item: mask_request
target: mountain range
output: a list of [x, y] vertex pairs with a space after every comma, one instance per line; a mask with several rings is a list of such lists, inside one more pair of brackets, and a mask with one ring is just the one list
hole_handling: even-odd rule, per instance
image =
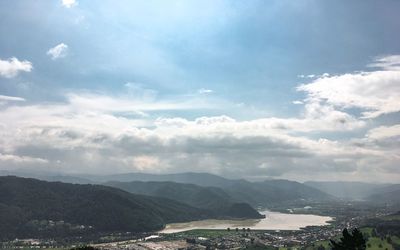
[[381, 184], [358, 182], [325, 182], [312, 181], [303, 183], [309, 186], [320, 190], [326, 193], [344, 200], [360, 200], [378, 203], [399, 203], [400, 199], [400, 184]]
[[104, 185], [112, 186], [132, 193], [168, 198], [195, 207], [209, 210], [215, 217], [222, 218], [262, 218], [265, 217], [261, 215], [248, 204], [234, 198], [222, 189], [217, 187], [204, 187], [192, 184], [187, 184], [171, 182], [152, 182], [154, 181], [147, 182], [136, 181], [132, 182], [108, 182]]
[[248, 203], [254, 206], [268, 207], [272, 203], [277, 203], [296, 200], [310, 200], [323, 201], [335, 199], [350, 200], [357, 200], [374, 201], [369, 196], [391, 191], [396, 194], [400, 188], [397, 184], [380, 184], [360, 182], [332, 181], [309, 181], [302, 183], [285, 180], [268, 180], [255, 182], [251, 182], [243, 179], [230, 179], [207, 173], [196, 173], [190, 172], [186, 173], [164, 174], [131, 173], [107, 175], [67, 175], [59, 173], [55, 173], [22, 170], [10, 171], [0, 170], [0, 176], [9, 175], [14, 175], [24, 177], [30, 177], [42, 180], [51, 181], [56, 181], [79, 184], [100, 184], [108, 182], [130, 182], [135, 181], [170, 182], [190, 184], [206, 187], [217, 187], [222, 189], [226, 193], [236, 200]]
[[70, 235], [88, 233], [125, 231], [134, 232], [155, 231], [163, 228], [166, 223], [189, 221], [210, 218], [218, 219], [263, 218], [253, 207], [262, 208], [275, 207], [286, 202], [327, 202], [339, 199], [360, 199], [371, 202], [400, 204], [400, 184], [375, 184], [351, 182], [310, 182], [302, 183], [285, 180], [269, 180], [253, 182], [242, 179], [234, 180], [206, 173], [150, 174], [134, 173], [111, 175], [65, 175], [57, 174], [1, 171], [0, 175], [16, 174], [20, 176], [29, 176], [37, 179], [8, 176], [0, 177], [0, 234], [3, 239], [17, 237], [33, 237], [43, 235]]
[[[10, 176], [0, 177], [0, 234], [3, 240], [18, 237], [54, 236], [104, 232], [143, 232], [161, 230], [167, 223], [189, 221], [211, 218], [216, 219], [227, 218], [231, 219], [244, 218], [264, 218], [249, 205], [243, 202], [220, 204], [204, 204], [196, 203], [197, 207], [164, 197], [156, 196], [148, 196], [130, 193], [117, 188], [102, 185], [82, 184], [74, 184], [58, 182], [48, 182], [35, 179]], [[225, 193], [214, 192], [220, 196], [211, 199], [206, 195], [213, 194], [212, 187], [208, 193], [205, 187], [205, 193], [199, 193], [198, 198], [202, 197], [212, 202], [224, 202]]]
[[[300, 200], [311, 200], [315, 201], [336, 199], [335, 197], [324, 192], [318, 189], [298, 182], [286, 180], [269, 180], [254, 182], [242, 179], [229, 179], [207, 173], [197, 173], [190, 172], [186, 173], [166, 174], [131, 173], [111, 175], [83, 175], [75, 176], [55, 174], [46, 175], [45, 173], [35, 174], [34, 178], [50, 181], [58, 181], [70, 183], [76, 183], [101, 184], [109, 182], [130, 182], [135, 181], [150, 182], [170, 182], [186, 184], [191, 184], [203, 187], [216, 187], [221, 189], [232, 198], [238, 201], [247, 203], [255, 207], [267, 207], [272, 204], [289, 201]], [[24, 172], [8, 172], [8, 174], [13, 174], [26, 177], [30, 176], [30, 173]]]
[[366, 200], [377, 203], [396, 204], [400, 205], [400, 184], [394, 184], [392, 185], [383, 187], [383, 188], [378, 189], [373, 193], [365, 197]]

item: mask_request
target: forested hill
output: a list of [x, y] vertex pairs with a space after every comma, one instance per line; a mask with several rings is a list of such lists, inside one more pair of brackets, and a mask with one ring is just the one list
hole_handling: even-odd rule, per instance
[[254, 206], [265, 206], [267, 207], [272, 204], [279, 204], [283, 202], [306, 200], [320, 201], [333, 200], [334, 197], [314, 188], [305, 185], [298, 182], [286, 180], [267, 180], [260, 182], [251, 182], [242, 180], [242, 181], [239, 180], [233, 184], [225, 188], [224, 188], [231, 196], [236, 198], [236, 199], [244, 201]]
[[400, 188], [397, 190], [393, 190], [382, 192], [376, 193], [366, 197], [365, 199], [368, 201], [376, 203], [396, 204], [399, 205], [400, 205]]
[[[142, 181], [165, 182], [171, 182], [189, 184], [193, 184], [204, 187], [213, 187], [218, 188], [233, 199], [239, 201], [247, 203], [254, 207], [267, 207], [273, 204], [278, 204], [284, 202], [302, 200], [311, 200], [318, 201], [335, 200], [333, 196], [315, 188], [303, 184], [298, 182], [286, 180], [268, 180], [256, 182], [247, 181], [242, 179], [238, 180], [227, 179], [222, 177], [206, 173], [186, 173], [161, 175], [137, 173], [124, 174], [108, 176], [102, 176], [103, 179], [123, 182]], [[137, 192], [141, 189], [136, 185], [137, 191], [126, 189], [124, 190]]]
[[[272, 205], [276, 206], [282, 203], [297, 201], [323, 201], [336, 199], [331, 195], [326, 193], [318, 189], [298, 182], [285, 180], [269, 180], [254, 182], [241, 179], [229, 179], [219, 176], [207, 173], [199, 173], [189, 172], [187, 173], [163, 174], [129, 173], [112, 175], [83, 175], [77, 176], [53, 175], [44, 173], [36, 174], [32, 174], [34, 178], [53, 181], [56, 180], [64, 182], [81, 183], [92, 183], [121, 182], [143, 181], [147, 182], [151, 181], [156, 182], [170, 182], [186, 184], [192, 184], [203, 187], [213, 187], [221, 189], [232, 198], [237, 201], [244, 202], [249, 204], [254, 207], [268, 207]], [[18, 175], [29, 176], [29, 173], [16, 172], [14, 175]]]
[[84, 231], [102, 232], [119, 231], [141, 232], [162, 229], [166, 223], [194, 220], [211, 217], [206, 210], [199, 209], [168, 199], [135, 195], [115, 188], [96, 185], [83, 185], [41, 181], [33, 179], [9, 176], [0, 178], [0, 234], [2, 239], [11, 239], [17, 237], [35, 237], [43, 234], [47, 236], [52, 235], [80, 233]]
[[131, 182], [109, 182], [104, 184], [107, 185], [119, 188], [132, 193], [148, 195], [159, 197], [166, 197], [192, 206], [209, 210], [216, 218], [260, 218], [264, 217], [248, 204], [233, 198], [226, 192], [220, 188], [214, 187], [204, 187], [191, 184], [187, 184], [171, 182], [148, 182], [135, 181]]

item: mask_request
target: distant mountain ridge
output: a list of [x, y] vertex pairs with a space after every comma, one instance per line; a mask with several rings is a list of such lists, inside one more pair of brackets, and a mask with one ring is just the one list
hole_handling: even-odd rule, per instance
[[[207, 173], [200, 173], [189, 172], [185, 173], [165, 174], [132, 173], [109, 175], [91, 175], [69, 176], [56, 175], [57, 181], [68, 182], [81, 183], [86, 180], [87, 183], [95, 183], [99, 184], [109, 182], [130, 182], [134, 181], [173, 182], [187, 184], [192, 184], [204, 187], [217, 187], [222, 189], [232, 198], [241, 202], [247, 203], [254, 207], [267, 207], [272, 204], [291, 201], [302, 200], [323, 201], [336, 199], [335, 197], [320, 190], [320, 189], [294, 181], [282, 180], [269, 180], [253, 182], [242, 179], [230, 179]], [[41, 173], [41, 179], [48, 180], [52, 180], [56, 177], [50, 176], [46, 177]]]
[[236, 182], [238, 180], [233, 180], [225, 178], [215, 175], [207, 173], [203, 173], [185, 172], [187, 173], [163, 174], [158, 174], [136, 173], [131, 173], [111, 175], [99, 176], [88, 175], [84, 176], [84, 177], [93, 181], [101, 182], [114, 181], [124, 182], [137, 181], [143, 181], [166, 182], [171, 182], [193, 184], [206, 187], [223, 187], [231, 184]]
[[233, 198], [221, 188], [215, 187], [204, 187], [192, 184], [188, 184], [172, 182], [156, 182], [152, 181], [148, 182], [136, 181], [131, 182], [107, 182], [106, 185], [118, 188], [132, 193], [141, 194], [172, 199], [191, 206], [208, 210], [217, 217], [222, 218], [263, 218], [264, 216], [260, 214], [248, 204], [237, 200]]
[[400, 184], [394, 184], [389, 186], [388, 186], [375, 190], [374, 193], [369, 195], [365, 197], [365, 200], [377, 203], [396, 204], [400, 205]]
[[[282, 180], [268, 180], [257, 182], [252, 182], [242, 179], [234, 180], [225, 178], [211, 174], [205, 173], [192, 173], [170, 174], [161, 175], [156, 174], [130, 173], [126, 174], [106, 176], [96, 179], [97, 181], [104, 180], [124, 182], [139, 181], [166, 182], [172, 182], [188, 184], [193, 184], [205, 187], [216, 187], [221, 189], [235, 200], [247, 203], [255, 207], [268, 207], [269, 204], [297, 200], [331, 200], [336, 198], [315, 188], [294, 181]], [[91, 177], [85, 176], [86, 179]]]
[[239, 181], [229, 186], [224, 188], [230, 195], [239, 200], [247, 202], [253, 206], [267, 207], [272, 204], [278, 204], [283, 202], [304, 200], [315, 201], [323, 201], [332, 200], [335, 198], [315, 188], [312, 188], [297, 182], [285, 180], [265, 180], [267, 181], [257, 182]]
[[393, 191], [400, 188], [396, 188], [396, 184], [379, 184], [359, 182], [348, 182], [338, 181], [334, 182], [316, 181], [309, 181], [304, 183], [304, 184], [309, 186], [320, 190], [336, 197], [347, 200], [366, 200], [368, 196], [378, 193], [383, 193], [386, 191]]
[[4, 170], [0, 170], [0, 176], [15, 176], [27, 178], [32, 178], [45, 181], [53, 182], [57, 182], [57, 181], [66, 183], [79, 184], [96, 184], [96, 181], [91, 180], [86, 178], [74, 175], [67, 175], [59, 173], [50, 172], [34, 171], [18, 170], [14, 171]]

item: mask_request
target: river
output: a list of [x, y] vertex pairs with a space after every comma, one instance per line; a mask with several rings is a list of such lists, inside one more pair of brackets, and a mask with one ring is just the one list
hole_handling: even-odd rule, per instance
[[261, 219], [231, 220], [205, 220], [180, 223], [175, 223], [167, 224], [165, 229], [159, 233], [172, 233], [186, 231], [196, 229], [227, 229], [228, 227], [232, 229], [239, 228], [247, 228], [259, 230], [298, 230], [301, 228], [308, 226], [320, 226], [327, 225], [333, 218], [325, 216], [312, 215], [306, 214], [289, 214], [269, 211], [260, 211], [260, 213], [265, 214], [267, 218]]

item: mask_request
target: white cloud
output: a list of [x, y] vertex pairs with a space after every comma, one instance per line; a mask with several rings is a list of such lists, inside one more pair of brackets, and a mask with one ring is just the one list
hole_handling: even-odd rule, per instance
[[64, 44], [65, 43], [61, 43], [55, 46], [56, 47], [51, 48], [47, 51], [47, 55], [51, 56], [52, 60], [56, 60], [57, 59], [66, 57], [68, 52], [68, 45]]
[[400, 69], [400, 55], [392, 55], [388, 56], [385, 56], [376, 58], [375, 62], [368, 65], [370, 67], [380, 68], [386, 70], [394, 70], [399, 71]]
[[67, 8], [70, 8], [79, 4], [78, 3], [76, 0], [62, 0], [62, 5]]
[[207, 94], [215, 92], [214, 91], [210, 89], [201, 88], [200, 90], [199, 88], [197, 92], [200, 94]]
[[[202, 117], [191, 120], [177, 117], [173, 118], [160, 118], [156, 120], [121, 116], [120, 113], [135, 110], [153, 110], [166, 108], [182, 108], [182, 105], [165, 102], [143, 103], [124, 97], [115, 97], [100, 95], [67, 94], [67, 102], [57, 104], [8, 106], [0, 110], [0, 154], [5, 155], [0, 163], [0, 167], [5, 168], [10, 166], [11, 155], [20, 157], [15, 159], [19, 167], [48, 166], [55, 166], [61, 171], [106, 173], [135, 171], [158, 172], [205, 171], [237, 177], [251, 177], [264, 175], [285, 177], [295, 173], [306, 173], [323, 172], [328, 174], [332, 172], [344, 174], [361, 172], [375, 160], [387, 164], [376, 170], [386, 174], [384, 169], [392, 166], [393, 159], [384, 159], [379, 150], [373, 148], [355, 147], [352, 144], [324, 139], [312, 139], [296, 134], [296, 132], [343, 129], [343, 116], [347, 119], [346, 115], [315, 104], [309, 107], [303, 118], [268, 118], [243, 121], [236, 120], [228, 116]], [[42, 159], [43, 161], [30, 161], [26, 159]], [[199, 107], [195, 104], [186, 108]]]
[[26, 72], [30, 72], [32, 69], [32, 63], [26, 60], [20, 62], [17, 58], [13, 57], [11, 59], [5, 60], [0, 59], [0, 76], [2, 76], [8, 78], [12, 78], [16, 76], [22, 71]]
[[[307, 84], [301, 85], [297, 90], [306, 92], [307, 96], [296, 104], [303, 105], [303, 110], [298, 116], [285, 118], [271, 117], [243, 120], [235, 119], [226, 115], [200, 117], [193, 119], [178, 117], [158, 117], [159, 111], [173, 111], [219, 107], [208, 96], [196, 95], [168, 100], [158, 97], [156, 92], [136, 83], [126, 83], [124, 95], [112, 96], [96, 93], [67, 93], [65, 103], [57, 103], [32, 105], [23, 103], [0, 106], [0, 152], [4, 159], [16, 156], [26, 159], [42, 159], [46, 162], [19, 161], [18, 166], [32, 167], [38, 165], [56, 166], [60, 171], [108, 173], [138, 171], [167, 173], [187, 171], [210, 172], [232, 177], [259, 177], [276, 176], [295, 179], [322, 179], [326, 178], [346, 180], [383, 181], [395, 181], [400, 179], [399, 158], [399, 143], [400, 125], [383, 126], [371, 128], [374, 123], [361, 118], [359, 114], [347, 112], [347, 108], [360, 108], [364, 118], [371, 112], [382, 114], [396, 111], [394, 99], [398, 97], [398, 70], [381, 70], [333, 76], [325, 74]], [[370, 130], [359, 138], [341, 137], [339, 133], [343, 131], [356, 131], [361, 128]], [[10, 161], [0, 161], [0, 167], [6, 168]], [[324, 137], [333, 135], [330, 139]]]
[[0, 102], [3, 101], [25, 101], [25, 99], [20, 97], [16, 97], [10, 96], [0, 95]]
[[309, 104], [308, 111], [303, 118], [276, 118], [276, 117], [256, 119], [245, 121], [237, 121], [227, 116], [209, 117], [201, 117], [191, 121], [181, 118], [159, 118], [155, 124], [158, 125], [174, 127], [182, 128], [183, 127], [196, 129], [196, 133], [208, 133], [210, 129], [218, 130], [220, 134], [236, 132], [245, 135], [262, 135], [270, 133], [289, 134], [294, 134], [298, 132], [310, 132], [333, 131], [340, 131], [353, 130], [365, 126], [365, 122], [356, 119], [345, 113], [333, 110], [328, 107], [322, 107], [317, 104], [313, 105]]
[[213, 105], [196, 99], [190, 100], [185, 99], [179, 100], [154, 100], [152, 92], [142, 89], [140, 93], [136, 92], [123, 96], [111, 96], [99, 94], [85, 93], [70, 93], [66, 95], [70, 106], [80, 110], [108, 112], [108, 113], [115, 112], [131, 112], [144, 111], [144, 112], [168, 110], [186, 110], [196, 108], [209, 108]]
[[[358, 108], [362, 109], [363, 118], [375, 118], [382, 115], [400, 111], [400, 68], [392, 66], [400, 63], [400, 56], [392, 56], [379, 59], [376, 65], [383, 66], [382, 70], [322, 77], [317, 79], [310, 83], [299, 86], [297, 90], [306, 92], [309, 99], [323, 103], [324, 102], [330, 105], [340, 108]], [[390, 64], [390, 67], [382, 65]]]
[[302, 75], [297, 75], [298, 78], [310, 78], [323, 77], [327, 77], [331, 75], [328, 73], [323, 73], [322, 75], [318, 75], [312, 74], [307, 75], [301, 74]]
[[377, 140], [390, 138], [397, 137], [399, 140], [400, 138], [400, 124], [396, 124], [398, 125], [388, 126], [382, 126], [375, 128], [371, 129], [367, 134], [367, 136], [368, 138]]
[[4, 162], [8, 163], [12, 162], [13, 163], [47, 163], [48, 161], [44, 159], [39, 158], [35, 158], [31, 157], [14, 155], [6, 154], [1, 154], [0, 152], [0, 162]]

